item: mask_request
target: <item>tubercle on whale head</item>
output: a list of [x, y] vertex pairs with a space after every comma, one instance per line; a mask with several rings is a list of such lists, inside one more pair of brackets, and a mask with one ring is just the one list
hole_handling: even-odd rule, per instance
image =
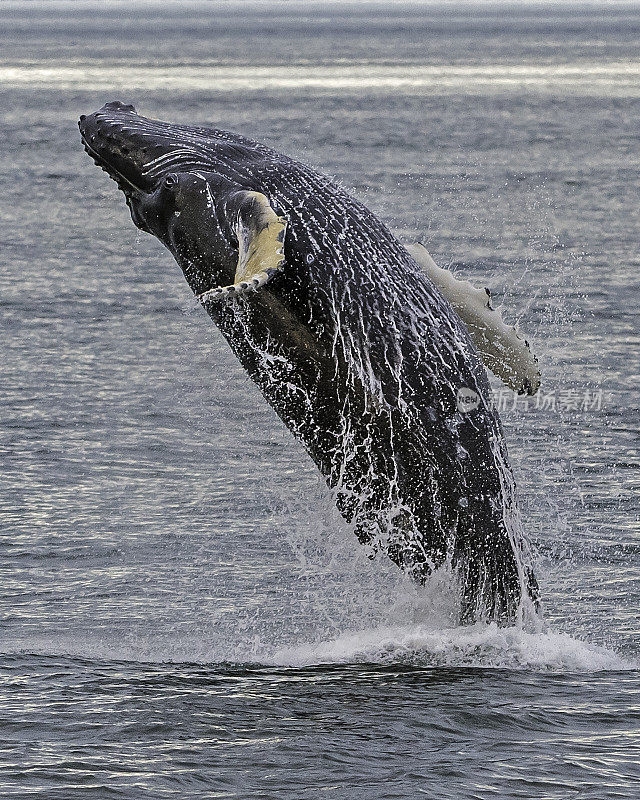
[[151, 191], [154, 182], [145, 176], [145, 167], [151, 156], [152, 144], [144, 134], [138, 122], [139, 118], [133, 106], [117, 102], [106, 103], [99, 111], [89, 115], [81, 115], [78, 124], [82, 140], [86, 151], [93, 159], [118, 185], [121, 190], [127, 195]]

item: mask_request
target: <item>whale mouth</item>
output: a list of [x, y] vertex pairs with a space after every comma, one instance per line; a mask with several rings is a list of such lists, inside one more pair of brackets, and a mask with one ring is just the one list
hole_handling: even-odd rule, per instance
[[111, 179], [115, 181], [119, 188], [128, 196], [132, 191], [141, 194], [149, 194], [146, 190], [138, 186], [119, 171], [116, 167], [101, 156], [89, 143], [81, 130], [81, 138], [86, 153], [91, 157], [95, 164], [108, 174]]
[[[139, 211], [137, 202], [145, 195], [149, 195], [149, 192], [138, 186], [131, 180], [124, 175], [112, 164], [102, 157], [98, 152], [94, 150], [86, 139], [81, 128], [81, 138], [85, 151], [91, 157], [95, 164], [108, 174], [111, 179], [115, 182], [124, 195], [126, 204], [129, 209], [133, 223], [142, 231], [150, 233], [150, 231]], [[81, 126], [82, 118], [78, 126]]]

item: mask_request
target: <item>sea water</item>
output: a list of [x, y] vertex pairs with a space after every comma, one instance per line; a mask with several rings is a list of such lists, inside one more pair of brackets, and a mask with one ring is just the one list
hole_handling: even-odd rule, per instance
[[[640, 794], [638, 399], [640, 16], [637, 6], [349, 4], [119, 4], [3, 2], [0, 6], [0, 326], [0, 570], [0, 796], [52, 798], [420, 798], [637, 798]], [[446, 573], [417, 590], [383, 556], [371, 560], [336, 511], [310, 460], [260, 396], [192, 296], [170, 254], [132, 224], [121, 194], [82, 150], [75, 120], [113, 99], [134, 103], [140, 113], [176, 122], [218, 126], [261, 140], [322, 170], [360, 198], [405, 241], [422, 241], [438, 262], [480, 286], [490, 286], [506, 321], [519, 323], [540, 359], [543, 381], [538, 399], [522, 400], [493, 381], [517, 482], [522, 516], [535, 550], [545, 617], [534, 628], [455, 627], [455, 599]]]

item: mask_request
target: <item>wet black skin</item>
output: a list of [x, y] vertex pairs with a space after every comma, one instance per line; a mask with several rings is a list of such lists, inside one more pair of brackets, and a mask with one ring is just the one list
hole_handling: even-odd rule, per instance
[[[488, 380], [464, 326], [394, 237], [367, 209], [321, 175], [262, 145], [223, 131], [168, 124], [138, 116], [132, 106], [112, 102], [78, 123], [86, 150], [122, 189], [136, 226], [155, 236], [171, 251], [195, 294], [233, 283], [239, 249], [232, 225], [240, 191], [264, 192], [276, 212], [287, 217], [284, 272], [257, 292], [207, 303], [206, 309], [243, 365], [283, 421], [302, 442], [334, 492], [338, 507], [361, 541], [385, 549], [390, 558], [420, 583], [450, 556], [462, 582], [461, 620], [494, 619], [501, 623], [512, 622], [521, 598], [520, 542], [509, 535], [505, 521], [513, 511], [513, 491], [500, 424], [488, 401]], [[365, 347], [378, 393], [372, 393], [353, 369], [354, 351], [342, 340], [345, 333]], [[485, 400], [474, 414], [459, 414], [454, 397], [460, 386], [471, 388]], [[536, 578], [525, 563], [525, 580], [530, 597], [537, 598]], [[345, 419], [351, 435], [345, 452]]]

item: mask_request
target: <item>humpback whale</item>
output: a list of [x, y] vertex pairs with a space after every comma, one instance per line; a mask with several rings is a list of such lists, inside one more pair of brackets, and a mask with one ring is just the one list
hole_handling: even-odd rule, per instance
[[517, 392], [534, 393], [539, 385], [539, 369], [526, 341], [491, 309], [489, 292], [474, 288], [437, 267], [421, 245], [404, 246], [376, 216], [331, 179], [259, 142], [223, 130], [157, 121], [138, 114], [132, 105], [112, 101], [93, 114], [80, 116], [79, 126], [85, 150], [121, 189], [136, 227], [157, 237], [171, 252], [193, 291], [269, 404], [304, 446], [326, 480], [342, 516], [372, 553], [382, 551], [417, 583], [425, 583], [434, 571], [448, 564], [459, 587], [461, 623], [485, 620], [510, 625], [529, 601], [539, 601], [528, 543], [518, 514], [513, 476], [483, 361]]

